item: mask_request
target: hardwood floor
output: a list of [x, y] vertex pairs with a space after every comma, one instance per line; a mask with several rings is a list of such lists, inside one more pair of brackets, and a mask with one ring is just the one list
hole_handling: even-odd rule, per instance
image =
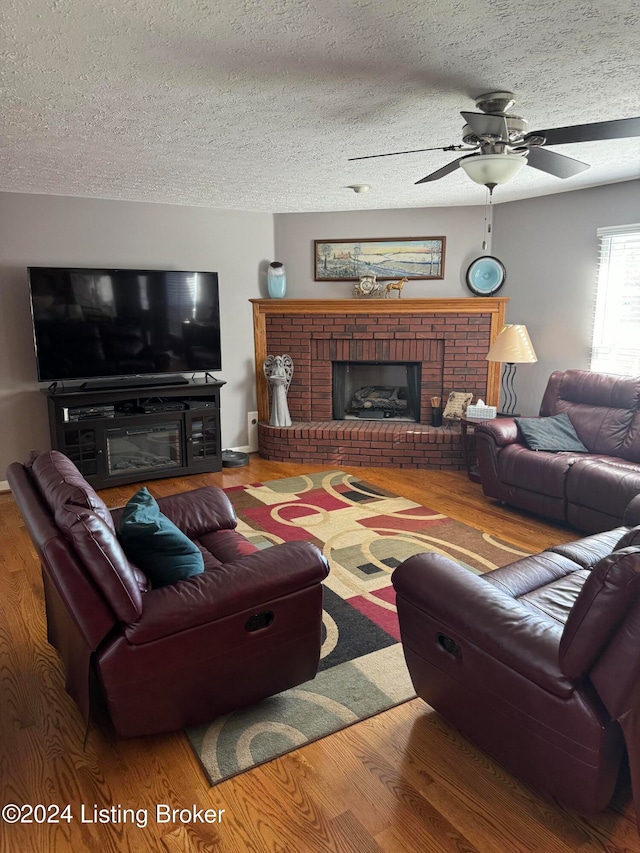
[[[526, 787], [462, 738], [420, 700], [414, 700], [209, 789], [197, 760], [181, 733], [130, 740], [116, 740], [106, 728], [92, 723], [86, 742], [82, 719], [66, 693], [57, 654], [46, 642], [43, 595], [37, 558], [11, 495], [0, 495], [0, 784], [4, 803], [70, 805], [71, 822], [0, 825], [0, 850], [9, 853], [62, 853], [124, 853], [204, 851], [315, 853], [322, 851], [462, 853], [580, 853], [640, 851], [627, 781], [623, 778], [613, 803], [603, 814], [586, 818], [570, 813]], [[356, 475], [533, 551], [580, 535], [485, 500], [479, 487], [460, 473], [344, 467]], [[270, 463], [253, 456], [249, 465], [212, 475], [148, 482], [156, 497], [209, 484], [224, 486], [287, 477], [324, 467]], [[180, 809], [225, 809], [219, 823], [156, 821], [156, 803]], [[91, 822], [94, 806], [134, 810], [105, 823]], [[139, 486], [129, 486], [101, 492], [110, 507], [123, 503]]]

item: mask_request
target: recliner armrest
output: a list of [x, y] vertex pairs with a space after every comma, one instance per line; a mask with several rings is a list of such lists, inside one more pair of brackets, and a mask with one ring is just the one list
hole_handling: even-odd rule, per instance
[[475, 425], [474, 432], [476, 438], [480, 435], [486, 435], [493, 439], [498, 446], [503, 446], [514, 443], [519, 441], [519, 432], [516, 424], [514, 418], [497, 418], [490, 421]]
[[273, 546], [172, 585], [152, 590], [143, 596], [143, 613], [138, 621], [125, 626], [124, 633], [130, 644], [140, 645], [236, 614], [251, 608], [261, 609], [271, 601], [321, 583], [328, 574], [328, 563], [316, 546], [308, 542], [296, 541]]
[[[237, 519], [232, 505], [224, 491], [215, 487], [203, 487], [191, 491], [158, 498], [157, 502], [162, 513], [166, 516], [191, 539], [198, 538], [208, 533], [223, 529], [236, 529]], [[119, 527], [123, 507], [118, 507], [110, 511], [117, 530]]]
[[237, 519], [232, 504], [224, 491], [214, 486], [201, 488], [160, 498], [157, 501], [161, 511], [165, 515], [191, 539], [222, 529], [235, 529], [237, 525]]
[[437, 554], [419, 554], [407, 560], [395, 569], [392, 579], [397, 595], [441, 624], [444, 630], [464, 650], [464, 643], [471, 644], [544, 689], [562, 698], [570, 696], [574, 689], [575, 683], [562, 674], [559, 665], [559, 646], [563, 628], [552, 620], [533, 613], [507, 592], [494, 586], [448, 558]]

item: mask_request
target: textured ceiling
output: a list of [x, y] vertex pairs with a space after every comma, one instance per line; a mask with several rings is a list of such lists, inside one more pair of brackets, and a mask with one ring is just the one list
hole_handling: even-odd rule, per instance
[[[349, 163], [348, 157], [461, 142], [462, 110], [474, 110], [473, 97], [488, 91], [508, 89], [517, 94], [515, 113], [527, 118], [531, 130], [640, 115], [640, 2], [636, 0], [539, 0], [529, 3], [498, 0], [172, 0], [5, 0], [3, 18], [0, 189], [8, 191], [165, 202], [230, 209], [283, 212], [479, 204], [487, 193], [459, 170], [435, 183], [415, 186], [415, 181], [460, 155], [439, 151]], [[592, 165], [592, 169], [564, 181], [528, 167], [494, 194], [499, 202], [640, 177], [640, 138], [553, 147]], [[372, 185], [369, 193], [357, 195], [346, 187], [360, 183]]]

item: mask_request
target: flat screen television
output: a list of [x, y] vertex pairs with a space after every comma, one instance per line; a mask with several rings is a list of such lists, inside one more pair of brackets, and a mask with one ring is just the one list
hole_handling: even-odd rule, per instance
[[[183, 373], [221, 370], [221, 355], [218, 277], [216, 272], [29, 267], [28, 272], [34, 337], [39, 381], [54, 382], [79, 379], [104, 380], [109, 378], [140, 377], [178, 378]], [[106, 387], [97, 382], [94, 387]]]

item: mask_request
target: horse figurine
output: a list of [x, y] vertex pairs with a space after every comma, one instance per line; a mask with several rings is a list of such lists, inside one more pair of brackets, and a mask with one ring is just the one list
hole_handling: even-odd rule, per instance
[[385, 292], [385, 298], [391, 297], [392, 291], [397, 290], [398, 292], [398, 298], [401, 298], [403, 288], [405, 284], [409, 279], [405, 277], [395, 282], [390, 282], [386, 285]]

